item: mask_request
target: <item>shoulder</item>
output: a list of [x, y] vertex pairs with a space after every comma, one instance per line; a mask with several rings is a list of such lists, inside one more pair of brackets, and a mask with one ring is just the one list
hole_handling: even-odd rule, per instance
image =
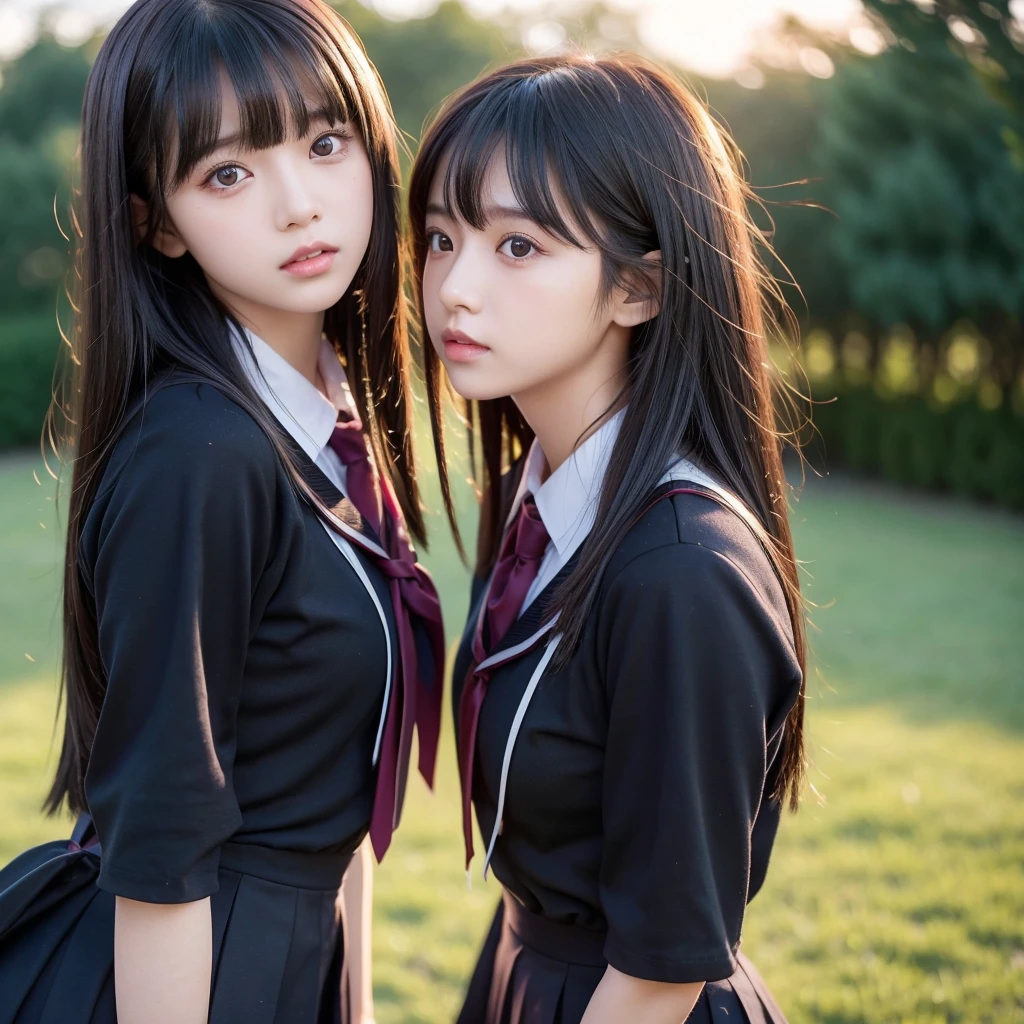
[[172, 376], [158, 383], [130, 414], [107, 463], [86, 519], [83, 542], [86, 553], [99, 543], [109, 527], [119, 523], [150, 521], [181, 532], [183, 520], [212, 524], [221, 521], [269, 526], [284, 506], [281, 500], [291, 493], [287, 473], [269, 437], [250, 414], [213, 385]]
[[209, 457], [264, 461], [276, 459], [271, 441], [253, 417], [237, 403], [214, 385], [172, 377], [163, 383], [142, 403], [130, 422], [120, 444], [131, 444], [132, 436], [164, 446], [170, 454], [177, 451], [195, 455], [206, 448]]
[[264, 557], [274, 533], [295, 504], [288, 477], [271, 441], [251, 415], [212, 385], [171, 377], [160, 382], [130, 414], [107, 463], [83, 524], [80, 549], [81, 566], [90, 587], [104, 551], [113, 555], [136, 542], [142, 546], [176, 544], [180, 550], [225, 554], [234, 542], [247, 543]]
[[281, 468], [271, 440], [248, 412], [213, 385], [171, 376], [160, 384], [139, 405], [128, 421], [113, 451], [106, 475], [108, 481], [125, 473], [170, 476], [186, 473], [194, 486], [206, 479], [212, 482], [237, 482], [248, 477], [255, 486], [273, 484]]
[[652, 504], [623, 540], [610, 561], [602, 590], [607, 602], [655, 601], [669, 604], [742, 605], [758, 617], [772, 622], [778, 633], [792, 645], [793, 630], [785, 594], [774, 566], [753, 528], [738, 513], [707, 493], [681, 493], [659, 499], [652, 495]]

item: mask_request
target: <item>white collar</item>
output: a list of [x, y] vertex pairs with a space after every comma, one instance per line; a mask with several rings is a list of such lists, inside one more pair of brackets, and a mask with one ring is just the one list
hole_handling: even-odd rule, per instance
[[250, 382], [276, 418], [308, 456], [315, 461], [329, 441], [341, 410], [354, 416], [348, 385], [344, 371], [331, 344], [323, 337], [319, 354], [319, 370], [330, 395], [329, 399], [267, 343], [247, 328], [244, 341], [235, 330], [232, 334], [232, 340]]
[[546, 459], [536, 439], [529, 452], [523, 476], [525, 492], [533, 494], [539, 514], [558, 553], [560, 559], [567, 560], [583, 542], [593, 525], [609, 460], [621, 427], [624, 410], [620, 410], [606, 421], [588, 438], [541, 484], [541, 479], [546, 467]]

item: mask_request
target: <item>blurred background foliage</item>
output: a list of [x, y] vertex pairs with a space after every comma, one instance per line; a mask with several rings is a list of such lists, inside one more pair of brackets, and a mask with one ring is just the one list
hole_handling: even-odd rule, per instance
[[[791, 19], [732, 80], [698, 79], [679, 69], [736, 136], [765, 209], [756, 212], [772, 237], [777, 275], [797, 282], [788, 295], [803, 325], [798, 367], [780, 363], [796, 384], [809, 377], [817, 431], [806, 433], [815, 467], [840, 466], [928, 489], [946, 489], [1024, 509], [1024, 334], [1024, 28], [1011, 13], [1012, 0], [864, 0], [870, 20], [847, 34], [819, 35]], [[57, 301], [68, 275], [68, 210], [83, 86], [99, 40], [62, 46], [44, 18], [36, 43], [0, 67], [0, 448], [36, 444], [49, 396], [53, 362], [59, 348], [56, 313], [67, 323], [67, 301]], [[597, 1], [566, 15], [557, 4], [487, 20], [448, 0], [427, 17], [389, 20], [356, 0], [334, 0], [357, 31], [381, 74], [412, 152], [427, 117], [444, 96], [485, 69], [526, 50], [579, 44], [594, 50], [642, 49], [632, 14]]]
[[[764, 208], [753, 211], [777, 250], [773, 269], [784, 281], [802, 331], [796, 345], [772, 345], [780, 376], [813, 394], [816, 432], [806, 431], [813, 465], [844, 473], [806, 481], [792, 515], [812, 629], [809, 722], [814, 790], [781, 832], [769, 878], [745, 922], [744, 942], [794, 1024], [1024, 1022], [1024, 632], [1024, 517], [930, 495], [941, 492], [1024, 511], [1024, 0], [863, 0], [867, 18], [824, 35], [792, 20], [765, 35], [751, 60], [724, 81], [677, 68], [735, 135]], [[0, 64], [0, 450], [37, 446], [69, 304], [60, 296], [68, 275], [69, 204], [83, 85], [99, 39], [70, 46], [52, 13], [29, 48]], [[61, 503], [36, 453], [0, 456], [0, 862], [68, 828], [38, 812], [52, 766], [60, 628]], [[414, 779], [405, 822], [377, 878], [374, 936], [375, 995], [381, 1024], [432, 1024], [452, 1018], [496, 897], [494, 884], [467, 889], [459, 852], [457, 779], [450, 724], [446, 717], [438, 792], [432, 801]], [[412, 152], [425, 120], [445, 95], [485, 69], [520, 53], [580, 44], [594, 50], [643, 49], [639, 22], [620, 3], [554, 0], [485, 19], [448, 0], [427, 17], [389, 20], [357, 0], [334, 0], [362, 38], [381, 74]], [[427, 563], [439, 586], [451, 637], [461, 627], [469, 584], [443, 524], [435, 514]], [[462, 524], [471, 537], [476, 504], [467, 486], [457, 492]], [[864, 482], [870, 475], [928, 493], [926, 497]], [[441, 503], [428, 474], [428, 505], [436, 512]]]

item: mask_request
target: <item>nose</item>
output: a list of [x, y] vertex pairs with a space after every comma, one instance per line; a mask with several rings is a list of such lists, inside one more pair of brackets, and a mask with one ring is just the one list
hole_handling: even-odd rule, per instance
[[323, 215], [323, 207], [311, 183], [303, 173], [304, 168], [291, 167], [285, 164], [278, 168], [278, 184], [275, 217], [277, 229], [284, 231], [295, 228], [304, 228], [321, 220]]
[[454, 252], [447, 262], [446, 273], [438, 288], [438, 298], [449, 313], [453, 313], [461, 310], [471, 313], [478, 313], [481, 308], [481, 285], [478, 272], [482, 261], [474, 258], [470, 247], [462, 247], [460, 251]]

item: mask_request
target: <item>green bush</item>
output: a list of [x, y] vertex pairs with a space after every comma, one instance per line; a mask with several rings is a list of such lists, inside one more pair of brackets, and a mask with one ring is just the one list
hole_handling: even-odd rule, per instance
[[878, 426], [878, 465], [883, 476], [905, 485], [930, 490], [941, 488], [945, 482], [945, 468], [949, 458], [950, 419], [948, 415], [933, 408], [922, 397], [914, 395], [902, 397], [884, 404], [885, 414], [879, 416], [877, 402], [874, 419]]
[[60, 351], [61, 340], [53, 313], [0, 321], [0, 450], [37, 445], [40, 439], [47, 410], [51, 401], [55, 365]]
[[810, 444], [810, 458], [816, 468], [843, 467], [865, 475], [881, 477], [903, 485], [931, 491], [947, 489], [967, 498], [994, 502], [1009, 509], [1024, 511], [1024, 420], [1005, 407], [989, 412], [969, 401], [945, 409], [936, 407], [920, 396], [884, 397], [871, 386], [853, 387], [840, 385], [830, 394], [820, 394], [813, 414], [817, 432]]
[[952, 489], [965, 496], [995, 501], [1009, 508], [1024, 509], [1024, 423], [1007, 410], [988, 412], [967, 404], [956, 409], [947, 478]]
[[837, 404], [841, 406], [840, 414], [842, 425], [842, 450], [845, 464], [854, 470], [865, 473], [874, 473], [878, 470], [881, 433], [878, 415], [878, 402], [874, 392], [868, 389], [853, 389], [838, 397]]
[[1013, 418], [1007, 429], [998, 433], [990, 458], [990, 468], [992, 483], [992, 496], [999, 505], [1018, 511], [1024, 511], [1024, 423], [1018, 418]]

